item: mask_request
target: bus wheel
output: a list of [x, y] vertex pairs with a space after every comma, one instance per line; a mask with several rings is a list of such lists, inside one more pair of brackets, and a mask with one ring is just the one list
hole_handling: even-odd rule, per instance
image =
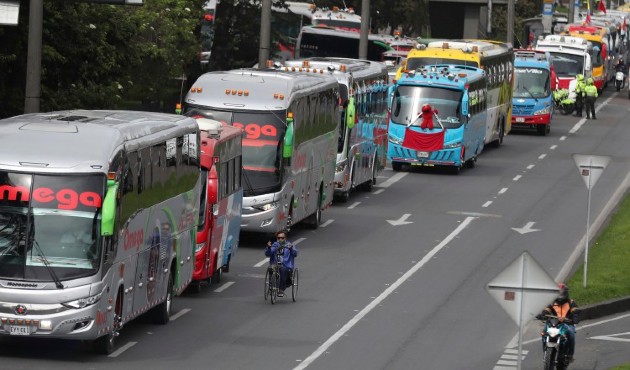
[[319, 194], [316, 211], [310, 216], [309, 217], [307, 221], [309, 225], [309, 228], [314, 230], [318, 228], [321, 223], [322, 215], [322, 199], [323, 189], [321, 185], [319, 189]]
[[374, 158], [372, 165], [372, 175], [370, 179], [362, 185], [362, 190], [367, 192], [371, 192], [373, 188], [373, 186], [376, 182], [376, 159]]
[[172, 305], [173, 295], [173, 277], [172, 273], [173, 269], [171, 268], [169, 275], [166, 296], [165, 301], [161, 303], [153, 309], [153, 322], [157, 324], [166, 325], [170, 320], [170, 313]]
[[211, 284], [217, 284], [221, 282], [222, 278], [223, 269], [221, 268], [219, 268], [213, 272], [211, 279]]
[[96, 339], [93, 343], [94, 352], [105, 355], [108, 355], [114, 352], [115, 346], [116, 337], [119, 335], [119, 331], [122, 327], [122, 306], [123, 300], [122, 295], [122, 291], [119, 291], [116, 300], [114, 315], [114, 320], [113, 327], [112, 331], [107, 334]]
[[[286, 224], [284, 231], [288, 233], [291, 231], [292, 223], [292, 208], [288, 212]], [[291, 199], [290, 207], [292, 207], [294, 199]]]
[[452, 166], [450, 169], [451, 174], [456, 175], [458, 175], [459, 174], [461, 170], [461, 166]]
[[500, 124], [499, 127], [499, 135], [498, 139], [493, 142], [495, 148], [497, 148], [503, 143], [504, 135], [504, 129], [503, 124]]
[[350, 192], [348, 191], [344, 191], [346, 192], [343, 192], [339, 195], [336, 196], [336, 200], [337, 198], [340, 202], [344, 203], [348, 202], [348, 201], [350, 197]]
[[476, 163], [476, 157], [471, 157], [473, 158], [468, 159], [465, 164], [466, 168], [467, 168], [471, 169], [475, 167]]
[[392, 169], [395, 171], [401, 171], [402, 169], [402, 163], [398, 162], [392, 162]]

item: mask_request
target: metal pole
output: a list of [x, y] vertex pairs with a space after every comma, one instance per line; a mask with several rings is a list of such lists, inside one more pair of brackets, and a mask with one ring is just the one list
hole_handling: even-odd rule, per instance
[[[584, 265], [583, 287], [586, 288], [587, 284], [587, 276], [588, 258], [589, 240], [590, 218], [591, 194], [591, 177], [592, 173], [589, 171], [588, 186], [588, 190], [587, 213], [586, 236], [585, 244]], [[592, 171], [592, 158], [589, 164], [590, 171]]]
[[30, 0], [28, 43], [27, 65], [26, 74], [25, 98], [24, 113], [35, 113], [40, 111], [41, 85], [41, 70], [42, 48], [43, 0]]
[[506, 41], [511, 44], [513, 44], [514, 38], [514, 15], [515, 9], [514, 4], [514, 0], [508, 0], [508, 8], [507, 29], [507, 34]]
[[270, 42], [271, 16], [271, 12], [272, 0], [262, 0], [261, 18], [260, 37], [259, 51], [258, 68], [262, 69], [266, 68], [266, 64], [269, 59], [270, 55]]
[[368, 59], [368, 38], [370, 22], [370, 0], [362, 0], [361, 19], [360, 39], [359, 46], [359, 59]]
[[487, 5], [487, 27], [486, 31], [487, 33], [487, 37], [490, 38], [492, 33], [492, 0], [488, 0]]
[[523, 310], [525, 295], [526, 278], [525, 273], [527, 270], [526, 266], [527, 262], [527, 256], [524, 256], [523, 260], [521, 276], [521, 295], [519, 311], [519, 321], [518, 326], [519, 324], [518, 343], [518, 350], [517, 354], [518, 358], [517, 363], [517, 370], [521, 370], [522, 354], [522, 338], [523, 334], [522, 325], [523, 327], [522, 320]]

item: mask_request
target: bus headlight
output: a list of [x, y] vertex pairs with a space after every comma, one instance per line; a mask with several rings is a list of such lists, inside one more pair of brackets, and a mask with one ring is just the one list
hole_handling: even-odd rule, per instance
[[344, 172], [346, 169], [347, 165], [347, 161], [343, 161], [345, 162], [339, 163], [336, 166], [336, 171], [337, 173]]
[[540, 110], [534, 112], [533, 115], [539, 115], [550, 114], [551, 112], [551, 107], [549, 106], [546, 107]]
[[96, 303], [100, 300], [101, 297], [103, 292], [101, 292], [95, 295], [67, 302], [61, 304], [67, 307], [78, 309], [86, 307], [92, 305]]
[[195, 253], [199, 252], [201, 250], [205, 247], [205, 243], [199, 243], [195, 245]]
[[450, 149], [457, 148], [461, 147], [461, 142], [456, 142], [452, 143], [444, 145], [444, 149]]
[[268, 211], [274, 209], [278, 207], [278, 202], [276, 201], [277, 202], [272, 202], [265, 204], [253, 206], [253, 208], [254, 208], [261, 211]]
[[389, 135], [388, 138], [390, 142], [398, 145], [402, 145], [403, 140], [395, 137], [391, 135]]

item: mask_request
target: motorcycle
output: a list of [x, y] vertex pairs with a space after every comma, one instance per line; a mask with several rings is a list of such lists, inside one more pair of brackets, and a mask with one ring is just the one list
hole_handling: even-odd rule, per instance
[[615, 75], [615, 83], [616, 91], [619, 92], [623, 87], [624, 89], [625, 81], [625, 75], [623, 72], [619, 71], [617, 71]]
[[[554, 108], [559, 111], [563, 115], [568, 115], [572, 113], [575, 109], [575, 99], [571, 95], [568, 89], [558, 89], [553, 91], [553, 98]], [[630, 99], [630, 92], [629, 97]]]
[[553, 370], [551, 369], [562, 370], [567, 369], [570, 362], [570, 358], [568, 355], [568, 332], [570, 329], [565, 321], [562, 321], [556, 316], [549, 315], [545, 317], [545, 330], [541, 333], [543, 342], [543, 361], [545, 370]]

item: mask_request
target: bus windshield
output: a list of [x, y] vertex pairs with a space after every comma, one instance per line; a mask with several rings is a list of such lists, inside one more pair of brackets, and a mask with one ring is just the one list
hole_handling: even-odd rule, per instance
[[455, 90], [442, 88], [419, 86], [409, 86], [401, 85], [395, 90], [392, 106], [391, 119], [393, 123], [403, 125], [420, 126], [422, 121], [419, 117], [423, 104], [429, 104], [433, 109], [437, 109], [440, 121], [445, 128], [455, 128], [460, 127], [462, 123], [460, 117], [460, 103], [462, 99], [463, 92], [459, 90]]
[[551, 52], [553, 65], [554, 65], [556, 75], [559, 77], [576, 77], [577, 74], [583, 73], [584, 61], [584, 56], [560, 53], [555, 52]]
[[243, 176], [244, 196], [250, 196], [263, 194], [279, 190], [281, 182], [282, 147], [285, 130], [286, 111], [262, 111], [238, 112], [222, 111], [207, 109], [193, 108], [185, 114], [192, 117], [204, 117], [227, 123], [243, 130], [242, 150], [243, 160]]
[[518, 98], [532, 98], [536, 99], [550, 96], [550, 90], [549, 71], [541, 68], [521, 68], [517, 67], [515, 70], [514, 92], [513, 97]]
[[451, 64], [456, 65], [463, 65], [470, 66], [478, 68], [479, 66], [477, 62], [472, 61], [468, 61], [457, 59], [452, 59], [437, 57], [413, 57], [407, 59], [407, 70], [411, 71], [427, 65]]
[[100, 210], [105, 183], [105, 175], [35, 175], [0, 171], [0, 278], [34, 281], [46, 281], [65, 280], [92, 275], [98, 271], [101, 254], [100, 221]]
[[590, 53], [591, 55], [591, 59], [593, 67], [600, 67], [603, 65], [602, 50], [602, 43], [597, 41], [589, 41], [592, 43], [593, 47]]

